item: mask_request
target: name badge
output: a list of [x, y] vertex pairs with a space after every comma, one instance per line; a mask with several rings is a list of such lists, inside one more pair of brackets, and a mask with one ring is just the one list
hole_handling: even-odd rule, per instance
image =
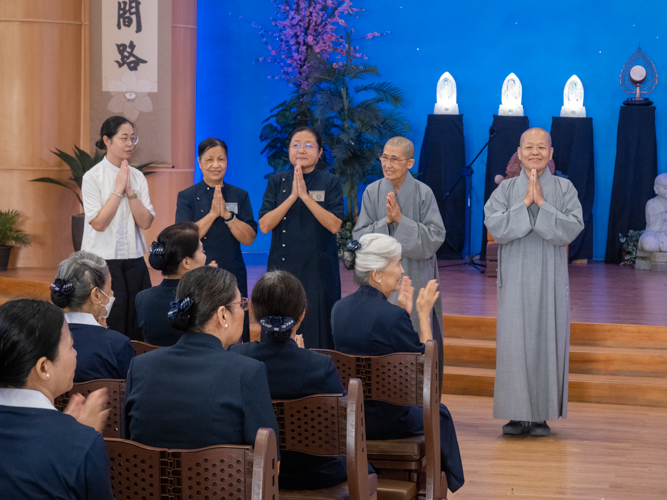
[[309, 194], [315, 201], [320, 202], [324, 202], [325, 200], [325, 191], [309, 191]]
[[232, 212], [238, 215], [238, 203], [234, 202], [230, 202], [232, 203], [226, 203], [227, 210], [230, 212]]

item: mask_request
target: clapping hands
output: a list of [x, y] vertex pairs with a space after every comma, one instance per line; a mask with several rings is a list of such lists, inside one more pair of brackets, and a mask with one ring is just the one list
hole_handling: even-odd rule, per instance
[[79, 423], [92, 427], [101, 433], [105, 427], [110, 410], [107, 406], [109, 398], [107, 388], [102, 388], [91, 393], [87, 398], [80, 394], [72, 394], [68, 404], [63, 413], [73, 416]]
[[413, 288], [411, 279], [407, 276], [403, 276], [399, 288], [399, 292], [397, 304], [400, 307], [404, 309], [410, 314], [411, 314], [413, 306], [414, 286]]

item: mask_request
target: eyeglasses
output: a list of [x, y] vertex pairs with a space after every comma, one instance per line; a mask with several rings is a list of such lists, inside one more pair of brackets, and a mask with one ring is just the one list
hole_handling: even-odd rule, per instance
[[138, 136], [132, 135], [134, 136], [127, 136], [119, 137], [118, 139], [125, 144], [129, 143], [131, 145], [135, 145], [137, 144], [139, 140]]
[[382, 164], [390, 163], [389, 164], [389, 165], [394, 166], [398, 165], [401, 162], [410, 160], [410, 158], [406, 158], [400, 159], [396, 157], [387, 157], [386, 155], [382, 155], [379, 159]]
[[245, 297], [241, 297], [241, 299], [239, 302], [235, 302], [228, 304], [230, 305], [234, 305], [238, 304], [243, 311], [248, 311], [249, 309], [250, 300], [249, 299]]
[[297, 149], [305, 148], [306, 150], [310, 150], [315, 149], [315, 146], [311, 144], [307, 143], [308, 144], [297, 144], [299, 143], [290, 145], [290, 148], [299, 150]]

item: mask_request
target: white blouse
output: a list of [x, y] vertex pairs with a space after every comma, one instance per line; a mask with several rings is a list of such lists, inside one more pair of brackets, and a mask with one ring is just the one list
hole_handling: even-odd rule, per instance
[[[114, 189], [119, 168], [110, 163], [105, 156], [103, 160], [92, 168], [84, 175], [82, 183], [82, 197], [85, 215], [84, 231], [81, 249], [94, 253], [105, 259], [132, 259], [141, 257], [148, 251], [142, 231], [134, 221], [127, 197], [123, 198], [114, 217], [106, 229], [101, 232], [96, 231], [90, 224], [97, 216], [110, 197], [117, 195], [112, 194]], [[131, 180], [131, 185], [143, 205], [155, 217], [155, 212], [150, 201], [147, 183], [144, 174], [135, 168], [130, 168]]]

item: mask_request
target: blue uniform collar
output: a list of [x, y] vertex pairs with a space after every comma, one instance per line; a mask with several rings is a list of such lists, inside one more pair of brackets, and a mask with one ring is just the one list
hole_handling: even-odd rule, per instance
[[169, 279], [165, 278], [160, 284], [159, 286], [167, 288], [175, 288], [179, 285], [180, 279]]
[[224, 350], [221, 341], [216, 337], [212, 335], [206, 333], [200, 332], [185, 332], [180, 338], [176, 344], [205, 344], [220, 348], [220, 349]]
[[369, 298], [388, 300], [383, 293], [375, 288], [368, 285], [361, 285], [356, 293], [361, 295], [371, 297]]

